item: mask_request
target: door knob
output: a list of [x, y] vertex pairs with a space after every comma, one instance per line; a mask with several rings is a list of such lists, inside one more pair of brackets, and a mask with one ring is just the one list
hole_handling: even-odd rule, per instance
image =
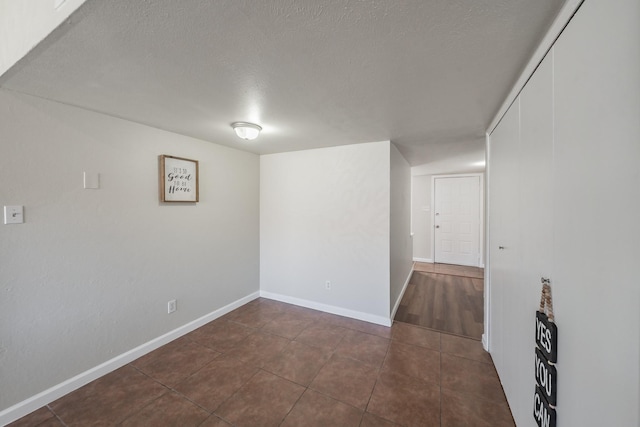
[[440, 226], [438, 225], [436, 225], [435, 228], [440, 228]]
[[499, 251], [500, 250], [504, 250], [506, 248], [503, 246], [498, 246]]

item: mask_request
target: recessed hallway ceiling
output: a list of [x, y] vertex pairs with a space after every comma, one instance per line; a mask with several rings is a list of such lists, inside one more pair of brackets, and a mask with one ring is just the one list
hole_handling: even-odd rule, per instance
[[[88, 0], [78, 11], [0, 79], [2, 87], [86, 108], [208, 141], [262, 154], [382, 140], [394, 141], [413, 166], [449, 158], [462, 158], [468, 163], [484, 159], [484, 131], [564, 2], [560, 0], [384, 0], [219, 0], [168, 1]], [[260, 123], [265, 130], [256, 141], [239, 141], [229, 125], [236, 120]]]

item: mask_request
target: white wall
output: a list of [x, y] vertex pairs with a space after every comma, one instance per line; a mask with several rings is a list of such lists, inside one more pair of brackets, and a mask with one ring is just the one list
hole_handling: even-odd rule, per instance
[[[532, 415], [534, 377], [533, 372], [534, 313], [538, 305], [540, 288], [539, 275], [551, 278], [556, 321], [559, 331], [558, 354], [558, 426], [638, 426], [640, 422], [638, 403], [640, 399], [640, 312], [638, 308], [640, 297], [636, 267], [640, 234], [639, 210], [640, 110], [640, 4], [635, 0], [587, 0], [560, 37], [550, 53], [492, 135], [490, 142], [490, 285], [491, 324], [490, 349], [518, 426], [535, 425]], [[512, 197], [513, 186], [514, 182], [517, 197]]]
[[38, 0], [22, 1], [0, 0], [0, 77], [11, 67], [23, 57], [74, 12], [86, 0]]
[[431, 235], [432, 231], [432, 210], [431, 212], [432, 175], [419, 175], [417, 176], [412, 176], [412, 199], [411, 203], [412, 223], [413, 243], [413, 257], [415, 261], [429, 262], [433, 262]]
[[[259, 161], [258, 156], [64, 105], [0, 90], [0, 182], [0, 205], [25, 205], [25, 224], [0, 226], [0, 379], [0, 411], [151, 340], [251, 294], [257, 294], [259, 287]], [[158, 158], [162, 153], [200, 160], [200, 202], [196, 204], [163, 204], [158, 201]], [[100, 190], [83, 190], [83, 171], [100, 173]], [[179, 310], [168, 316], [167, 301], [176, 298]]]
[[413, 248], [411, 236], [411, 170], [409, 164], [398, 150], [395, 145], [391, 144], [390, 169], [391, 190], [390, 198], [391, 202], [390, 209], [390, 307], [391, 313], [399, 304], [404, 288], [408, 281], [413, 265], [412, 256]]
[[[390, 294], [389, 290], [390, 270], [390, 141], [380, 142], [260, 156], [260, 291], [268, 296], [383, 324], [389, 322]], [[331, 290], [324, 289], [326, 280], [331, 281]]]

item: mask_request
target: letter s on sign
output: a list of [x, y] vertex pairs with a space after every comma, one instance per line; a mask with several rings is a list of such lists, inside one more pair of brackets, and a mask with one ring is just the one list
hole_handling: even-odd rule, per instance
[[551, 330], [547, 328], [545, 331], [545, 340], [546, 342], [544, 344], [546, 350], [549, 354], [552, 352], [551, 345]]

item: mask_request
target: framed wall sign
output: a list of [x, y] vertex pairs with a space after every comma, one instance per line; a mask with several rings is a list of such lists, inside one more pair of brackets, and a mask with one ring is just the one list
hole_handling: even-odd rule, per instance
[[199, 202], [198, 166], [198, 161], [184, 158], [167, 155], [160, 155], [160, 197], [162, 202]]

